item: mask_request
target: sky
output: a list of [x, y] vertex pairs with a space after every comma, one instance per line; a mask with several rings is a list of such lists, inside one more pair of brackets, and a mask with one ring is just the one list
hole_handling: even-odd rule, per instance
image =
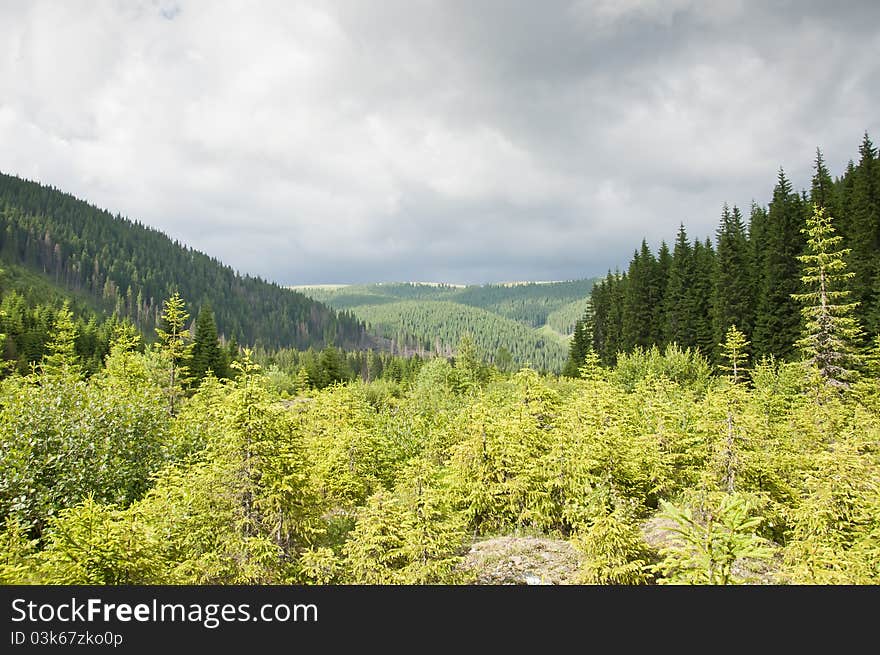
[[0, 171], [39, 181], [156, 228], [238, 269], [286, 285], [396, 281], [486, 282], [575, 279], [625, 267], [643, 237], [655, 249], [662, 238], [671, 243], [682, 221], [692, 237], [714, 235], [723, 204], [767, 204], [781, 166], [797, 189], [808, 188], [817, 146], [835, 176], [854, 158], [865, 130], [880, 142], [880, 2], [752, 2], [732, 0], [604, 0], [567, 2], [523, 0], [217, 1], [0, 1]]

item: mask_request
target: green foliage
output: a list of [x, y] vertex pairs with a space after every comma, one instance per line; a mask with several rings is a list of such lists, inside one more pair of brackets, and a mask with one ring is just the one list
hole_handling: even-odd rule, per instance
[[734, 570], [734, 564], [742, 558], [765, 559], [771, 557], [772, 551], [763, 539], [754, 533], [764, 519], [759, 516], [750, 516], [752, 507], [746, 497], [736, 494], [728, 494], [721, 497], [717, 505], [696, 515], [690, 508], [676, 506], [664, 501], [662, 517], [674, 523], [670, 530], [679, 538], [674, 544], [663, 549], [664, 560], [657, 565], [656, 570], [663, 576], [658, 581], [662, 583], [677, 583], [723, 585], [740, 583], [744, 581]]
[[672, 343], [662, 353], [655, 345], [646, 351], [636, 347], [631, 353], [619, 355], [617, 362], [617, 366], [612, 375], [617, 383], [630, 390], [634, 389], [637, 382], [649, 377], [666, 377], [697, 393], [706, 390], [711, 374], [711, 367], [705, 357], [690, 348], [684, 350]]
[[802, 311], [805, 321], [805, 332], [798, 344], [826, 384], [837, 387], [846, 386], [855, 375], [854, 368], [860, 363], [854, 346], [861, 336], [861, 329], [854, 314], [858, 303], [846, 302], [851, 294], [844, 284], [855, 275], [846, 270], [845, 257], [850, 250], [838, 248], [843, 237], [836, 236], [831, 215], [827, 215], [824, 208], [814, 205], [814, 210], [803, 231], [807, 236], [807, 253], [798, 258], [804, 265], [802, 281], [807, 291], [792, 296], [805, 305]]
[[9, 379], [3, 382], [0, 410], [0, 469], [4, 471], [0, 485], [0, 516], [16, 516], [38, 535], [44, 530], [48, 520], [63, 508], [71, 506], [91, 494], [99, 501], [127, 505], [144, 494], [148, 488], [150, 476], [162, 462], [162, 448], [168, 426], [159, 390], [145, 383], [132, 385], [102, 375], [87, 382], [75, 376], [62, 377], [53, 373], [35, 377]]
[[[199, 312], [196, 322], [192, 346], [188, 354], [187, 369], [191, 376], [192, 381], [197, 384], [210, 372], [217, 378], [229, 378], [227, 355], [220, 347], [216, 326], [213, 313], [209, 305], [203, 305]], [[170, 323], [171, 319], [165, 319]]]
[[47, 346], [47, 353], [40, 367], [44, 374], [58, 376], [75, 376], [79, 374], [78, 361], [76, 353], [76, 329], [69, 307], [66, 303], [57, 314], [51, 339]]
[[471, 335], [481, 360], [489, 361], [502, 346], [510, 352], [515, 363], [521, 366], [530, 365], [542, 370], [560, 370], [565, 360], [565, 349], [561, 337], [554, 338], [486, 310], [446, 301], [404, 301], [393, 303], [353, 308], [356, 315], [392, 341], [395, 352], [415, 351], [424, 354], [432, 353], [450, 357], [463, 336]]
[[721, 359], [723, 363], [719, 368], [728, 373], [728, 378], [733, 385], [737, 384], [743, 379], [746, 373], [746, 365], [748, 358], [747, 350], [749, 343], [744, 334], [737, 328], [736, 324], [732, 324], [728, 329], [726, 333], [724, 342], [720, 344], [721, 350]]
[[156, 329], [162, 351], [168, 363], [168, 377], [166, 391], [169, 403], [169, 413], [174, 415], [178, 397], [185, 382], [188, 378], [189, 371], [185, 363], [191, 356], [192, 346], [189, 333], [185, 328], [189, 315], [185, 310], [185, 304], [179, 293], [175, 292], [163, 305], [162, 321], [161, 326]]
[[645, 584], [652, 580], [649, 565], [651, 554], [631, 511], [627, 511], [626, 506], [621, 506], [596, 518], [588, 529], [576, 536], [573, 542], [580, 552], [582, 559], [579, 581], [584, 584], [622, 585]]

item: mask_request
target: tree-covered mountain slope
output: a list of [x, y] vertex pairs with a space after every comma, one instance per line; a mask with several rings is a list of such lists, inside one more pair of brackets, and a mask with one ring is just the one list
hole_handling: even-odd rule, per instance
[[359, 318], [369, 323], [379, 335], [393, 339], [393, 347], [400, 352], [441, 353], [452, 354], [460, 337], [468, 333], [487, 361], [495, 361], [501, 347], [502, 361], [509, 353], [514, 364], [559, 371], [564, 359], [558, 351], [566, 348], [576, 320], [583, 315], [594, 280], [584, 279], [575, 281], [505, 283], [467, 286], [436, 283], [384, 283], [364, 285], [326, 285], [314, 287], [297, 287], [305, 294], [340, 310], [349, 310]]
[[500, 363], [510, 357], [511, 362], [521, 366], [529, 365], [540, 370], [558, 371], [564, 363], [567, 353], [567, 344], [565, 338], [531, 329], [517, 322], [482, 309], [447, 301], [420, 301], [411, 300], [394, 303], [356, 306], [351, 310], [380, 334], [393, 340], [392, 348], [396, 351], [402, 351], [406, 348], [426, 354], [454, 355], [457, 345], [466, 334], [470, 336], [481, 358], [489, 362]]
[[146, 335], [152, 335], [164, 300], [177, 290], [187, 302], [193, 317], [205, 303], [212, 307], [220, 333], [241, 343], [301, 348], [321, 347], [330, 342], [349, 349], [375, 345], [362, 323], [348, 312], [339, 312], [301, 294], [251, 275], [241, 275], [218, 260], [169, 238], [166, 234], [119, 215], [112, 214], [54, 188], [0, 173], [0, 260], [5, 268], [20, 268], [41, 276], [47, 285], [86, 299], [102, 312], [130, 318]]
[[569, 327], [565, 321], [555, 320], [550, 326], [565, 336], [572, 333], [575, 320], [581, 316], [594, 282], [591, 278], [573, 281], [504, 283], [480, 285], [459, 285], [420, 283], [384, 283], [364, 285], [327, 285], [315, 287], [296, 287], [305, 294], [338, 309], [350, 309], [357, 306], [384, 304], [404, 300], [434, 301], [441, 300], [479, 308], [534, 328], [539, 328], [548, 323], [551, 315], [574, 303], [581, 308]]

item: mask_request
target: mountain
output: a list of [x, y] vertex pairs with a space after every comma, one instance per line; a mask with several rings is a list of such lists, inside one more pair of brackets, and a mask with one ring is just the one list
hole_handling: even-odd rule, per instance
[[593, 279], [553, 282], [516, 282], [481, 285], [455, 285], [439, 283], [387, 283], [364, 285], [326, 285], [314, 287], [297, 287], [305, 294], [340, 310], [350, 311], [380, 335], [393, 340], [392, 348], [398, 352], [411, 352], [452, 354], [462, 336], [469, 333], [482, 357], [488, 361], [509, 357], [516, 365], [529, 365], [544, 370], [559, 371], [565, 361], [569, 337], [576, 321], [585, 311]]
[[260, 344], [267, 347], [319, 348], [331, 342], [348, 349], [371, 347], [375, 345], [364, 324], [347, 311], [337, 311], [302, 294], [250, 275], [242, 275], [218, 260], [169, 238], [166, 234], [129, 219], [98, 208], [49, 186], [0, 173], [0, 264], [17, 272], [18, 278], [31, 274], [43, 279], [36, 285], [69, 294], [102, 313], [129, 317], [146, 335], [151, 336], [165, 301], [175, 290], [181, 293], [193, 318], [206, 302], [212, 307], [220, 334], [244, 344]]

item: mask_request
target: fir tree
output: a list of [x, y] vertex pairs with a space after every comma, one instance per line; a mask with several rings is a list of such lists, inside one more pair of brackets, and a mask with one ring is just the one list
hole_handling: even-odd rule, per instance
[[185, 365], [191, 346], [188, 332], [185, 328], [189, 315], [185, 310], [185, 304], [179, 293], [175, 292], [164, 304], [161, 319], [161, 325], [156, 330], [162, 350], [168, 360], [168, 384], [166, 391], [169, 403], [169, 414], [174, 415], [176, 410], [177, 398], [184, 380], [188, 372]]
[[717, 277], [715, 252], [708, 238], [703, 244], [695, 240], [693, 253], [694, 259], [694, 277], [688, 289], [688, 305], [690, 309], [690, 316], [693, 344], [708, 358], [713, 358], [715, 351], [715, 344], [712, 317], [712, 299], [714, 283]]
[[841, 237], [835, 234], [832, 217], [818, 205], [814, 205], [814, 212], [803, 231], [807, 236], [807, 253], [798, 258], [804, 265], [801, 280], [807, 291], [792, 296], [806, 305], [802, 310], [805, 320], [805, 334], [797, 343], [828, 385], [838, 387], [847, 386], [854, 377], [858, 359], [854, 344], [862, 333], [854, 313], [857, 303], [847, 301], [851, 295], [846, 282], [854, 277], [854, 273], [847, 271], [844, 259], [850, 249], [840, 249]]
[[713, 292], [713, 323], [715, 342], [720, 344], [731, 325], [736, 325], [747, 333], [751, 332], [753, 313], [753, 275], [749, 242], [744, 221], [738, 208], [734, 206], [731, 213], [725, 204], [717, 234], [717, 270]]
[[791, 295], [798, 290], [799, 264], [797, 258], [803, 250], [803, 238], [800, 232], [802, 222], [800, 197], [792, 191], [791, 185], [781, 169], [767, 217], [766, 228], [761, 238], [764, 242], [762, 260], [756, 273], [761, 280], [757, 315], [752, 339], [756, 355], [773, 355], [781, 359], [791, 359], [795, 351], [795, 345], [800, 333], [800, 313], [798, 305]]
[[72, 314], [69, 308], [69, 303], [65, 302], [63, 306], [56, 314], [54, 328], [52, 332], [51, 339], [47, 345], [47, 353], [41, 365], [42, 372], [52, 375], [61, 374], [80, 375], [79, 359], [76, 352], [77, 327], [74, 323]]
[[640, 250], [635, 252], [627, 273], [627, 283], [623, 297], [624, 302], [622, 310], [622, 350], [628, 351], [637, 346], [647, 347], [653, 344], [653, 314], [658, 298], [659, 286], [655, 277], [657, 262], [644, 239]]
[[724, 342], [720, 344], [723, 364], [718, 367], [727, 372], [730, 382], [735, 385], [741, 381], [746, 370], [745, 366], [748, 359], [747, 350], [749, 343], [742, 332], [738, 330], [737, 326], [734, 324], [728, 328]]
[[652, 327], [651, 334], [651, 342], [661, 348], [666, 345], [664, 319], [665, 315], [664, 311], [665, 299], [669, 282], [669, 277], [672, 264], [672, 255], [666, 242], [662, 241], [657, 255], [654, 279], [654, 283], [656, 287], [656, 299], [654, 303], [651, 323]]
[[679, 230], [673, 251], [668, 283], [664, 299], [664, 342], [669, 343], [676, 343], [683, 348], [694, 346], [694, 296], [692, 288], [695, 275], [694, 250], [689, 241], [683, 223]]
[[576, 321], [574, 334], [571, 340], [568, 359], [562, 373], [565, 376], [574, 378], [579, 376], [579, 369], [583, 362], [584, 357], [590, 345], [591, 340], [583, 319]]
[[210, 370], [216, 378], [228, 378], [228, 363], [226, 355], [220, 346], [213, 312], [208, 304], [204, 304], [200, 310], [196, 321], [194, 337], [188, 360], [188, 369], [194, 384], [199, 384]]
[[860, 161], [854, 170], [849, 204], [848, 229], [849, 235], [848, 244], [852, 252], [852, 271], [855, 275], [852, 284], [853, 300], [859, 303], [856, 315], [863, 323], [867, 331], [872, 334], [880, 333], [880, 283], [878, 279], [880, 275], [880, 169], [876, 149], [866, 132], [860, 148]]

